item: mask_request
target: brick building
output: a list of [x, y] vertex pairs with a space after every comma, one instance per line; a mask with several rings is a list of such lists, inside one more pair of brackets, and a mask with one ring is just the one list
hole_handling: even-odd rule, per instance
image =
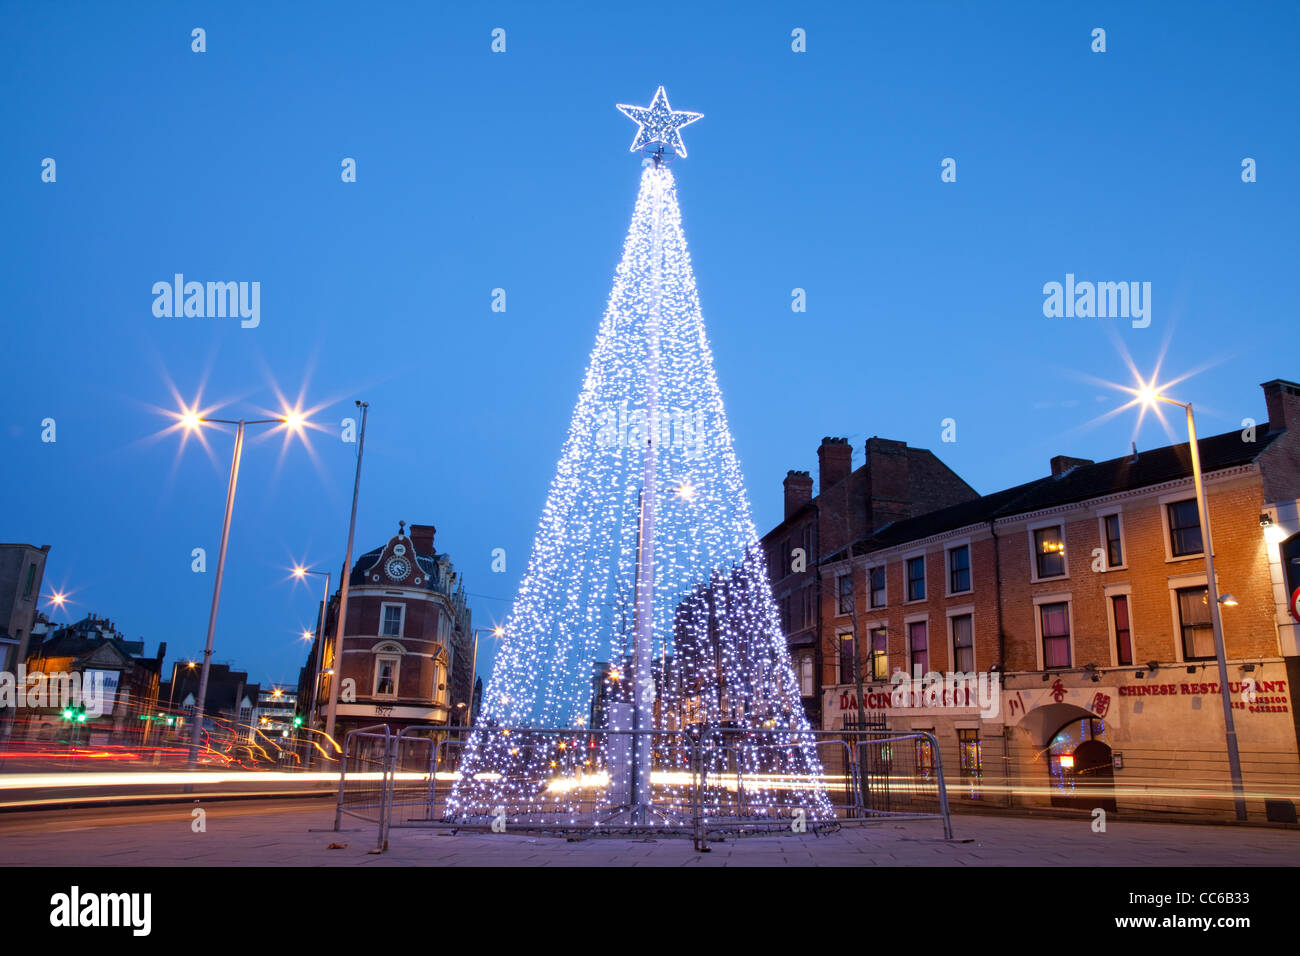
[[872, 528], [979, 497], [975, 491], [928, 450], [911, 448], [904, 442], [872, 437], [864, 444], [865, 463], [855, 471], [852, 466], [853, 451], [846, 439], [826, 437], [819, 447], [818, 495], [813, 496], [813, 480], [807, 471], [789, 471], [784, 481], [784, 519], [761, 540], [782, 625], [800, 684], [805, 710], [814, 727], [821, 724], [821, 679], [826, 670], [823, 618], [818, 612], [825, 598], [818, 566], [821, 555], [835, 552], [870, 532]]
[[[341, 741], [349, 729], [386, 722], [394, 731], [411, 724], [447, 724], [458, 703], [470, 704], [473, 691], [471, 618], [464, 587], [447, 554], [439, 554], [434, 547], [435, 528], [430, 525], [411, 525], [409, 536], [402, 521], [397, 532], [382, 546], [362, 555], [350, 570], [348, 606], [340, 653], [343, 698], [337, 706], [336, 738]], [[308, 701], [315, 682], [316, 649], [312, 646], [299, 688], [300, 698]], [[340, 594], [333, 594], [326, 613], [325, 648], [333, 648]], [[321, 686], [322, 703], [317, 708], [317, 721], [323, 726], [328, 701], [331, 663], [327, 659]], [[350, 681], [352, 700], [347, 699]]]
[[[891, 728], [932, 730], [953, 792], [992, 803], [1219, 812], [1225, 809], [1227, 761], [1202, 543], [1188, 445], [1183, 443], [1097, 463], [1063, 456], [1052, 459], [1049, 475], [1009, 489], [880, 526], [821, 561], [823, 726], [834, 730], [860, 713], [855, 666], [862, 666], [862, 711], [883, 717]], [[1264, 384], [1268, 423], [1200, 440], [1219, 591], [1236, 597], [1222, 612], [1236, 726], [1251, 814], [1263, 816], [1262, 794], [1294, 794], [1300, 786], [1297, 740], [1300, 730], [1291, 689], [1300, 677], [1300, 641], [1287, 603], [1300, 581], [1300, 385], [1277, 380]], [[921, 695], [904, 708], [891, 692], [898, 671], [997, 674], [1002, 690], [983, 711], [976, 698]]]
[[[203, 744], [217, 751], [229, 753], [233, 747], [256, 742], [257, 705], [262, 691], [260, 683], [250, 681], [248, 672], [234, 669], [229, 663], [212, 662], [209, 667], [203, 710], [204, 731]], [[171, 679], [162, 683], [159, 690], [159, 710], [164, 722], [158, 730], [162, 740], [180, 746], [187, 746], [190, 739], [201, 679], [201, 667], [195, 662], [173, 662]]]
[[[44, 632], [38, 628], [26, 662], [27, 674], [79, 674], [84, 684], [92, 674], [97, 676], [102, 695], [101, 713], [89, 715], [78, 731], [78, 740], [91, 743], [119, 743], [141, 745], [152, 742], [150, 721], [140, 719], [154, 713], [157, 705], [162, 666], [167, 644], [161, 643], [155, 656], [146, 657], [144, 640], [130, 641], [105, 617], [92, 613], [76, 623]], [[62, 704], [24, 710], [17, 718], [15, 733], [25, 733], [36, 739], [56, 739], [67, 733], [67, 728], [61, 718]]]
[[19, 662], [27, 658], [30, 640], [36, 620], [45, 566], [50, 545], [37, 546], [15, 543], [0, 544], [0, 670], [13, 671]]

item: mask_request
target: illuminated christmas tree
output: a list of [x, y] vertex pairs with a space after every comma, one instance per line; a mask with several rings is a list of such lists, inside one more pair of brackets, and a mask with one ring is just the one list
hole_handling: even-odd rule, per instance
[[[683, 232], [670, 157], [687, 155], [678, 130], [701, 116], [671, 109], [661, 86], [649, 108], [617, 107], [639, 124], [632, 150], [645, 153], [639, 195], [611, 293], [526, 568], [448, 808], [452, 816], [470, 821], [502, 809], [516, 821], [547, 817], [644, 824], [674, 819], [688, 794], [687, 748], [675, 745], [688, 730], [699, 740], [702, 728], [727, 734], [733, 769], [743, 774], [746, 806], [759, 815], [799, 806], [814, 820], [830, 816], [818, 762], [778, 619], [714, 370]], [[599, 733], [607, 729], [663, 732], [652, 737]], [[739, 746], [744, 731], [763, 731]]]

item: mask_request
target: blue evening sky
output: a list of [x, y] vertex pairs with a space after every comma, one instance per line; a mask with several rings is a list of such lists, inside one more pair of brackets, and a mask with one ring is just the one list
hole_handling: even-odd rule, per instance
[[[337, 571], [345, 546], [355, 447], [338, 439], [355, 397], [371, 402], [356, 552], [380, 545], [403, 520], [437, 525], [437, 543], [466, 575], [477, 624], [502, 619], [525, 562], [630, 219], [640, 168], [619, 102], [647, 104], [662, 82], [674, 107], [706, 114], [683, 133], [690, 156], [674, 166], [706, 324], [760, 533], [779, 521], [786, 469], [815, 469], [822, 435], [847, 435], [860, 464], [863, 440], [875, 434], [931, 449], [983, 493], [1044, 475], [1054, 453], [1103, 458], [1127, 453], [1137, 419], [1132, 410], [1092, 426], [1126, 398], [1094, 380], [1130, 381], [1124, 350], [1142, 371], [1200, 372], [1177, 391], [1196, 403], [1205, 435], [1265, 417], [1259, 382], [1297, 377], [1297, 6], [1293, 4], [1027, 4], [129, 3], [6, 2], [0, 5], [0, 203], [3, 319], [2, 540], [52, 545], [45, 586], [73, 592], [66, 621], [94, 610], [177, 659], [202, 651], [231, 449], [230, 434], [210, 433], [211, 455], [163, 430], [175, 391], [233, 418], [277, 407], [276, 388], [316, 409], [311, 451], [266, 435], [245, 447], [215, 652], [263, 681], [296, 681], [319, 590], [286, 580], [295, 559]], [[261, 326], [244, 330], [235, 319], [155, 318], [151, 286], [180, 272], [189, 279], [261, 282]], [[1042, 286], [1066, 277], [1152, 283], [1152, 322], [1044, 317]], [[1150, 417], [1135, 437], [1142, 448], [1170, 441]], [[191, 573], [192, 548], [208, 548], [209, 573]], [[207, 53], [191, 53], [191, 28], [206, 29]], [[939, 181], [944, 157], [957, 159], [957, 183]], [[356, 159], [358, 182], [340, 182], [342, 158]], [[1257, 160], [1258, 183], [1241, 182], [1242, 158]], [[1107, 52], [1090, 52], [1092, 28], [1106, 29]], [[793, 28], [807, 30], [807, 53], [791, 52]], [[506, 29], [506, 53], [489, 51], [494, 27]], [[941, 443], [942, 419], [956, 419], [957, 442]], [[495, 287], [507, 290], [507, 312], [489, 310]], [[806, 289], [807, 312], [791, 312], [793, 288]], [[41, 182], [43, 158], [57, 161], [57, 182]], [[507, 552], [506, 573], [489, 568], [495, 547]], [[44, 418], [56, 420], [56, 442], [41, 442]]]

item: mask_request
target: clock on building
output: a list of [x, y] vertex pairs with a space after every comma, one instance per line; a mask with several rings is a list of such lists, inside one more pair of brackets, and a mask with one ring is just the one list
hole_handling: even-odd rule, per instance
[[400, 557], [391, 557], [385, 566], [385, 570], [389, 578], [398, 581], [406, 578], [410, 571], [410, 564], [407, 559]]

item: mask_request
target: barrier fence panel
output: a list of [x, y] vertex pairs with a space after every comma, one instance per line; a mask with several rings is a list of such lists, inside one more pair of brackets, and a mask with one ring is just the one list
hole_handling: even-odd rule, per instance
[[339, 832], [344, 815], [375, 823], [378, 829], [377, 850], [386, 850], [392, 779], [393, 737], [387, 725], [376, 725], [347, 732], [340, 763], [340, 773], [334, 830]]
[[852, 739], [853, 762], [857, 793], [856, 814], [864, 819], [939, 819], [943, 823], [946, 838], [951, 839], [951, 824], [940, 749], [934, 734], [923, 731], [902, 732], [861, 731], [844, 734]]
[[[542, 728], [428, 726], [408, 726], [395, 735], [385, 726], [370, 727], [347, 734], [340, 777], [336, 830], [344, 813], [378, 824], [380, 849], [386, 848], [390, 826], [524, 832], [690, 835], [702, 850], [710, 838], [732, 835], [814, 832], [892, 820], [938, 819], [951, 840], [947, 795], [938, 743], [929, 732], [701, 729], [636, 731]], [[637, 778], [629, 770], [638, 752], [649, 759], [645, 777]]]

